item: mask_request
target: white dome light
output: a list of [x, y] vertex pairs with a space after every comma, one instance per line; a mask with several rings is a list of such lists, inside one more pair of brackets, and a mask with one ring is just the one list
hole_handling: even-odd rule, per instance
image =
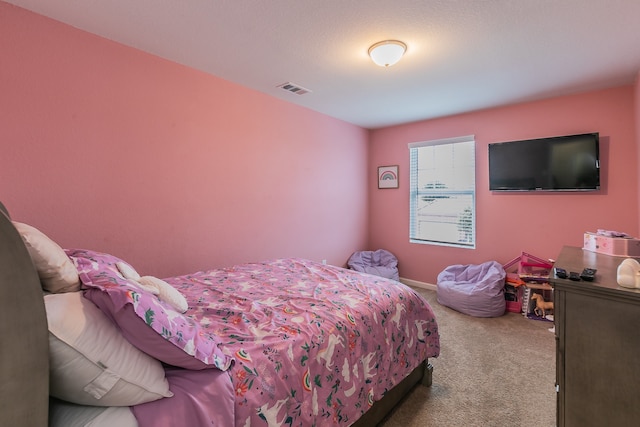
[[405, 53], [407, 46], [402, 42], [395, 40], [385, 40], [372, 45], [369, 49], [368, 53], [375, 64], [385, 67], [391, 66], [398, 62]]

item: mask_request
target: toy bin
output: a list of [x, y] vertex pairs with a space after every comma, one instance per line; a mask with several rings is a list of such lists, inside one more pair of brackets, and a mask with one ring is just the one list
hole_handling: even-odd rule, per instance
[[511, 312], [520, 313], [522, 309], [522, 297], [523, 291], [521, 286], [514, 286], [506, 282], [505, 289], [506, 311]]

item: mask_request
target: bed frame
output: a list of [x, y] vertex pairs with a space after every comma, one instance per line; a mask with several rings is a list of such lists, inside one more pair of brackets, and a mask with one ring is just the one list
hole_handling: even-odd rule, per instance
[[425, 386], [429, 387], [432, 383], [432, 373], [433, 367], [426, 359], [416, 368], [402, 381], [385, 395], [382, 399], [378, 401], [359, 419], [351, 427], [369, 427], [374, 426], [381, 422], [392, 410], [413, 387], [420, 383]]
[[[0, 396], [0, 426], [20, 426], [25, 427], [48, 426], [49, 383], [48, 330], [42, 290], [36, 269], [20, 236], [12, 224], [8, 212], [0, 201]], [[418, 382], [430, 387], [432, 379], [432, 367], [426, 359], [407, 377], [352, 425], [356, 427], [369, 427], [378, 424]]]
[[0, 426], [47, 426], [48, 415], [49, 373], [48, 346], [48, 331], [42, 290], [37, 273], [21, 237], [10, 221], [5, 207], [0, 202], [0, 282]]

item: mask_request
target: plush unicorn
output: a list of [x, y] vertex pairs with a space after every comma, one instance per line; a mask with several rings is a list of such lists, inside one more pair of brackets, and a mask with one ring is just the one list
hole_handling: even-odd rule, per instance
[[122, 275], [127, 279], [134, 281], [140, 288], [157, 296], [161, 300], [167, 303], [181, 313], [187, 312], [188, 304], [185, 298], [178, 290], [174, 288], [168, 283], [158, 278], [151, 276], [140, 276], [133, 267], [123, 262], [117, 262], [116, 266]]

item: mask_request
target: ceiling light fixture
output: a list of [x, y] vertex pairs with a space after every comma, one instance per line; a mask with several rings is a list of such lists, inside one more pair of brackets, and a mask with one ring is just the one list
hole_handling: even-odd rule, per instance
[[375, 64], [385, 67], [392, 66], [398, 62], [404, 54], [407, 48], [406, 44], [400, 41], [394, 40], [386, 40], [373, 44], [368, 51], [369, 55]]

